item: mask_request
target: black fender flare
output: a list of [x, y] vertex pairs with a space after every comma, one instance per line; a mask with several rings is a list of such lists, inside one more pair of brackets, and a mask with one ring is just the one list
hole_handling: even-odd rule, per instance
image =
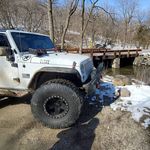
[[42, 73], [57, 73], [61, 75], [62, 74], [66, 74], [76, 76], [79, 81], [82, 82], [80, 74], [77, 70], [73, 68], [69, 68], [55, 67], [43, 67], [45, 68], [41, 68], [33, 77], [30, 82], [28, 87], [31, 88], [32, 86], [35, 87], [34, 83], [36, 83], [38, 79], [38, 75]]

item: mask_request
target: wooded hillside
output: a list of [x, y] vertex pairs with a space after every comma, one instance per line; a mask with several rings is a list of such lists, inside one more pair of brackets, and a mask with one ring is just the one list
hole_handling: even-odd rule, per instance
[[46, 34], [50, 34], [51, 39], [57, 44], [60, 44], [62, 49], [66, 44], [66, 46], [79, 47], [82, 49], [82, 47], [91, 43], [91, 47], [95, 47], [96, 41], [103, 41], [104, 44], [111, 44], [116, 43], [125, 45], [126, 44], [132, 44], [137, 46], [141, 46], [144, 48], [148, 48], [150, 43], [150, 18], [149, 16], [150, 12], [146, 12], [140, 9], [139, 5], [138, 0], [117, 0], [115, 7], [108, 4], [107, 1], [99, 0], [26, 0], [22, 1], [18, 0], [0, 0], [0, 27], [4, 29], [10, 29], [14, 28], [21, 29], [28, 31], [39, 32]]

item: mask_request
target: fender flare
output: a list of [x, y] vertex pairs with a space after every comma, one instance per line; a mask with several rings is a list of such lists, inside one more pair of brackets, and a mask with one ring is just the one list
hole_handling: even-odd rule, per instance
[[68, 68], [54, 67], [45, 67], [41, 69], [40, 68], [39, 72], [51, 72], [62, 73], [75, 74], [77, 74], [80, 78], [80, 75], [78, 71], [76, 69], [72, 68]]
[[30, 88], [34, 82], [37, 82], [38, 77], [37, 76], [41, 73], [59, 73], [60, 75], [63, 74], [73, 75], [76, 76], [82, 83], [81, 77], [79, 73], [76, 69], [72, 68], [68, 68], [56, 67], [43, 67], [45, 68], [41, 68], [33, 77], [30, 82], [28, 86]]

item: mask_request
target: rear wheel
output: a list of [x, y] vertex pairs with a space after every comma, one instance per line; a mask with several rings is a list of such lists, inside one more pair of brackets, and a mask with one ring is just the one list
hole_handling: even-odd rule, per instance
[[81, 102], [80, 98], [77, 92], [72, 89], [71, 87], [64, 84], [56, 83], [52, 83], [50, 82], [46, 84], [37, 89], [34, 94], [31, 101], [31, 108], [34, 116], [43, 123], [47, 126], [51, 128], [62, 128], [67, 127], [75, 123], [78, 118], [80, 114], [81, 106], [82, 105]]

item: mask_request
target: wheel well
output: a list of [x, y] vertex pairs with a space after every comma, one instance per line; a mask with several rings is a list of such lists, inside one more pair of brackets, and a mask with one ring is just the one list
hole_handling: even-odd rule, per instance
[[40, 72], [36, 74], [29, 85], [29, 88], [33, 89], [37, 89], [41, 85], [46, 82], [53, 79], [63, 79], [68, 80], [73, 83], [78, 87], [81, 87], [82, 86], [81, 77], [80, 79], [79, 75], [76, 74], [66, 73], [50, 72]]

